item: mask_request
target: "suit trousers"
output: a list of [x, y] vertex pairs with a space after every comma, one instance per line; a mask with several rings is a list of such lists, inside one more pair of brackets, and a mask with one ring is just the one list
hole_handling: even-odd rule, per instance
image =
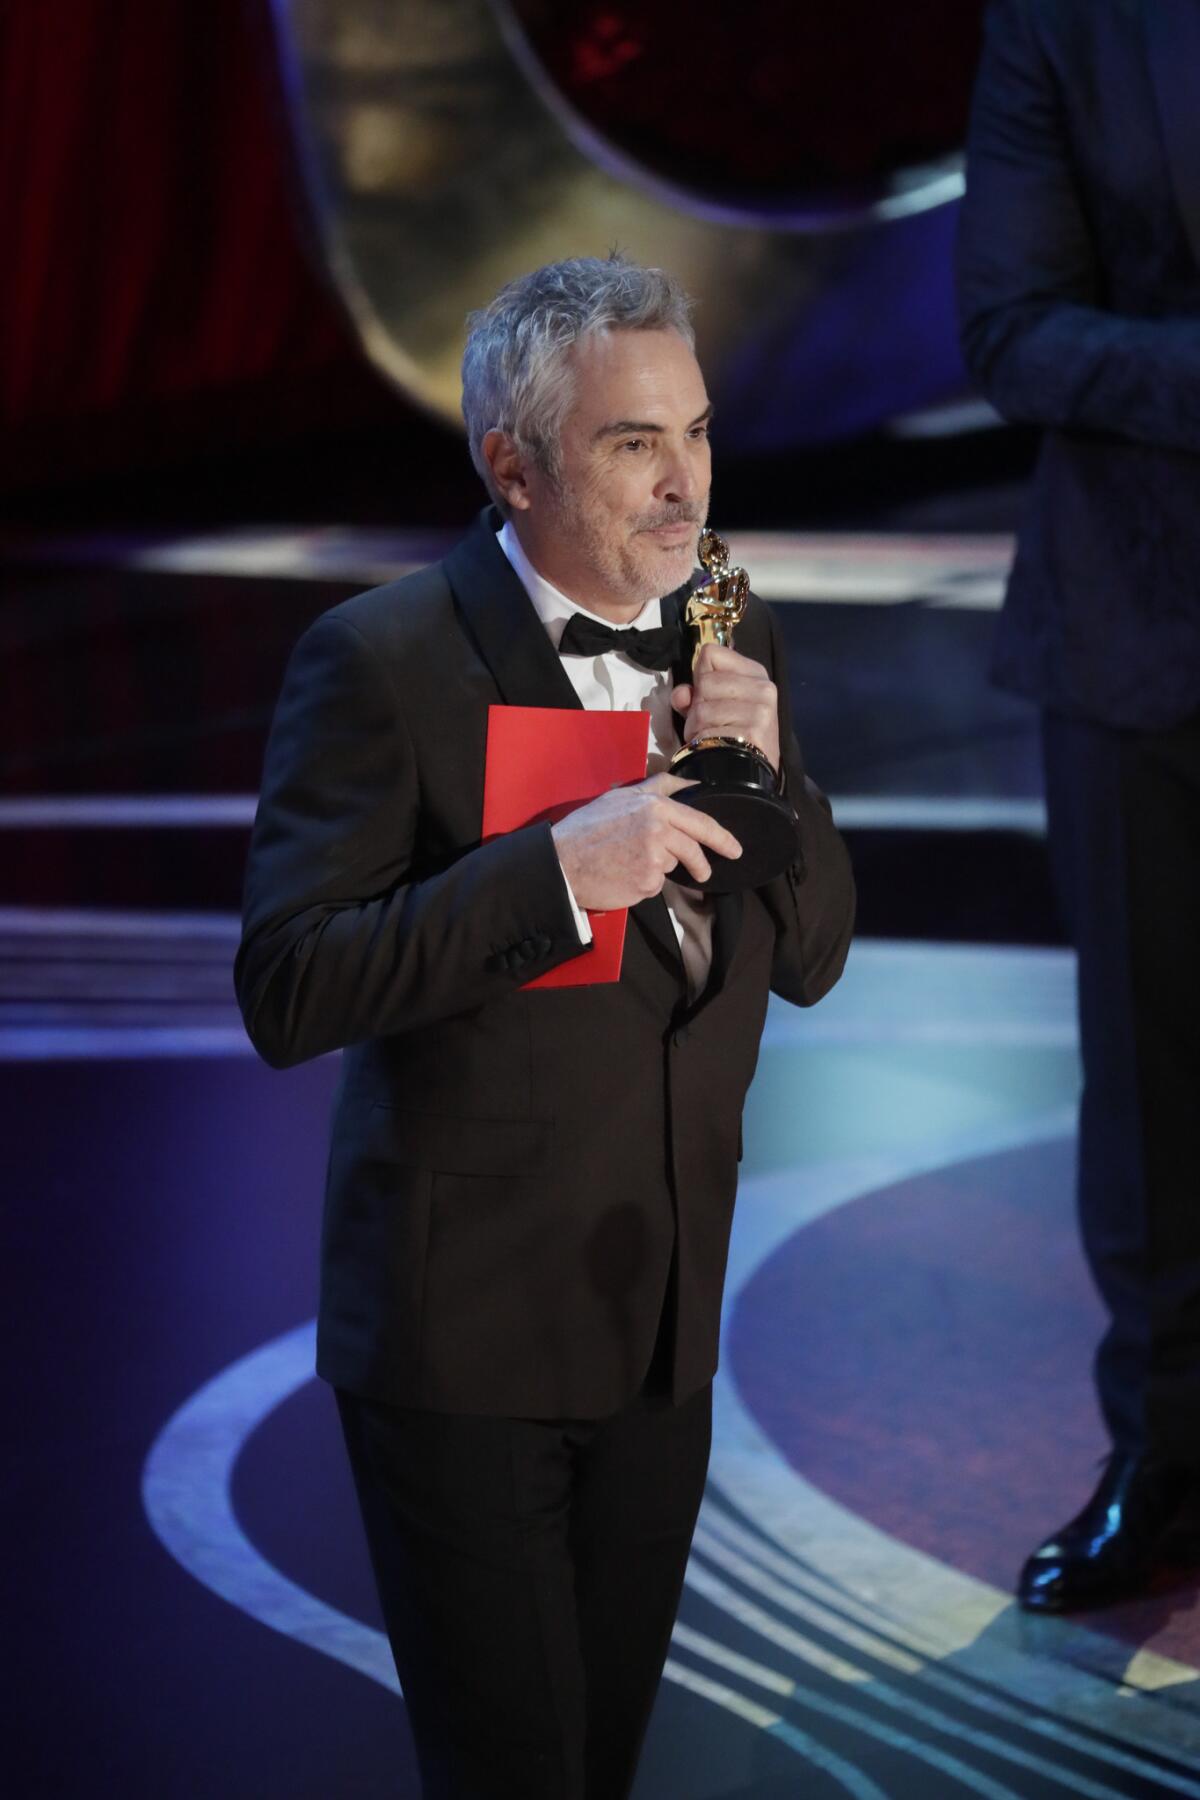
[[1078, 956], [1080, 1034], [1084, 1081], [1080, 1113], [1078, 1199], [1084, 1252], [1111, 1319], [1095, 1358], [1098, 1396], [1115, 1448], [1200, 1465], [1200, 715], [1166, 731], [1123, 730], [1047, 713], [1042, 724], [1051, 855], [1057, 887]]
[[409, 1714], [426, 1800], [620, 1800], [629, 1793], [668, 1647], [707, 1469], [711, 1426], [711, 1386], [678, 1405], [645, 1393], [615, 1416], [599, 1420], [538, 1420], [454, 1415], [393, 1407], [339, 1391], [338, 1401], [385, 1622]]

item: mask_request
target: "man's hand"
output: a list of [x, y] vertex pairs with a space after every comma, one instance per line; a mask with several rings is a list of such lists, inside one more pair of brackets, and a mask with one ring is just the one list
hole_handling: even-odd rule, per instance
[[760, 750], [778, 773], [780, 762], [777, 689], [761, 664], [729, 648], [715, 644], [703, 644], [693, 672], [693, 683], [675, 687], [670, 698], [674, 710], [685, 715], [684, 743], [701, 736], [716, 735], [743, 737]]
[[628, 907], [659, 893], [677, 867], [701, 883], [712, 873], [704, 848], [733, 859], [741, 855], [741, 846], [733, 835], [708, 816], [669, 797], [694, 784], [662, 772], [636, 785], [613, 789], [569, 814], [551, 828], [562, 868], [580, 908], [601, 912]]

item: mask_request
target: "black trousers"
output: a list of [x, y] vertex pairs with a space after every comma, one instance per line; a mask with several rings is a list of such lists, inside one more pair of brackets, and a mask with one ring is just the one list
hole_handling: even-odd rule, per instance
[[1200, 716], [1164, 732], [1131, 732], [1047, 714], [1043, 734], [1050, 841], [1056, 881], [1078, 955], [1080, 1028], [1084, 1078], [1080, 1120], [1078, 1204], [1084, 1249], [1111, 1321], [1096, 1356], [1096, 1387], [1114, 1446], [1200, 1466]]
[[709, 1458], [712, 1390], [707, 1387], [680, 1406], [644, 1395], [618, 1415], [597, 1421], [486, 1418], [398, 1409], [339, 1392], [338, 1401], [384, 1616], [408, 1710], [427, 1800], [621, 1800], [630, 1790], [669, 1642]]

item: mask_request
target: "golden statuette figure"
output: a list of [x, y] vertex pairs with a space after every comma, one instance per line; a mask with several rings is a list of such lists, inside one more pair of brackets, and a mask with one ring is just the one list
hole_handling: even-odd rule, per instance
[[713, 643], [728, 647], [733, 646], [733, 628], [744, 616], [750, 591], [749, 576], [742, 567], [730, 568], [728, 544], [715, 532], [707, 528], [701, 535], [698, 544], [698, 559], [711, 578], [698, 584], [690, 593], [684, 610], [684, 624], [697, 634], [692, 665], [704, 644]]
[[[697, 784], [678, 793], [676, 799], [712, 815], [740, 841], [744, 854], [734, 861], [709, 852], [712, 875], [704, 887], [714, 894], [763, 884], [781, 873], [799, 855], [798, 825], [794, 810], [782, 792], [778, 775], [761, 749], [741, 737], [714, 734], [692, 738], [671, 758], [671, 772]], [[706, 643], [734, 648], [734, 629], [745, 616], [750, 596], [750, 578], [743, 568], [730, 566], [728, 545], [716, 532], [706, 529], [699, 538], [698, 558], [708, 578], [695, 584], [683, 605], [681, 623], [692, 644], [692, 669]]]

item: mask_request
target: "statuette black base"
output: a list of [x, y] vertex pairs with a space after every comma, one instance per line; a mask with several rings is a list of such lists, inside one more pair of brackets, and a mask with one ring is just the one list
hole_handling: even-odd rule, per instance
[[699, 785], [678, 792], [674, 797], [682, 803], [699, 809], [730, 831], [742, 845], [743, 855], [732, 860], [705, 849], [713, 872], [706, 883], [688, 882], [709, 893], [720, 894], [763, 885], [796, 861], [800, 852], [798, 822], [789, 801], [779, 793], [775, 774], [765, 759], [752, 750], [735, 744], [708, 745], [676, 756], [670, 772]]

